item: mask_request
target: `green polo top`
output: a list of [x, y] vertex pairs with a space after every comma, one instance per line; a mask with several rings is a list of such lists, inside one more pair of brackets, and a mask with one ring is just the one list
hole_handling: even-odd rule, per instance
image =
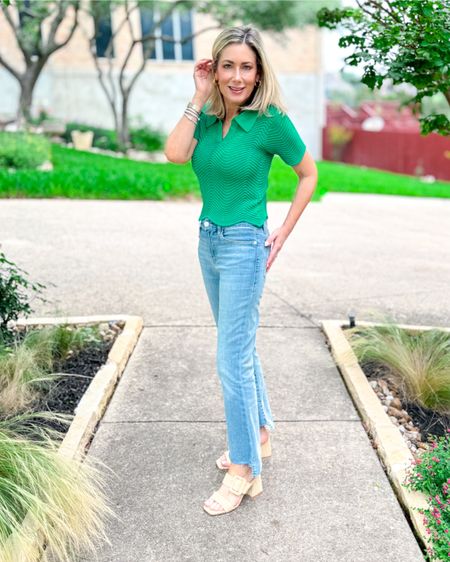
[[217, 116], [205, 114], [206, 106], [202, 110], [194, 134], [198, 142], [193, 153], [192, 160], [193, 169], [199, 181], [203, 204], [199, 220], [208, 219], [221, 226], [229, 226], [238, 222], [246, 221], [261, 227], [267, 218], [266, 194], [268, 185], [268, 176], [274, 154], [278, 154], [287, 165], [294, 166], [302, 160], [306, 147], [289, 117], [281, 112], [274, 106], [270, 105], [268, 109], [270, 117], [252, 110], [244, 110], [232, 119], [230, 128], [226, 136], [222, 140], [222, 122]]

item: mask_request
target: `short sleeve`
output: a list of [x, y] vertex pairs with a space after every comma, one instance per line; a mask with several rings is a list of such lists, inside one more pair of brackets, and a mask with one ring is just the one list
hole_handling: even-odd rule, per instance
[[266, 142], [266, 150], [272, 154], [278, 154], [286, 164], [293, 166], [297, 165], [302, 159], [306, 150], [306, 146], [288, 115], [280, 113], [276, 108], [272, 113], [273, 117], [268, 117], [268, 122]]

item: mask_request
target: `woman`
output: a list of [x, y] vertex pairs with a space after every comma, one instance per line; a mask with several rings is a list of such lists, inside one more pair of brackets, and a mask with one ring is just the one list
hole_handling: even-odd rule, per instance
[[[238, 508], [245, 493], [253, 497], [262, 491], [261, 458], [271, 454], [269, 431], [275, 428], [270, 408], [260, 362], [255, 346], [256, 332], [259, 320], [258, 309], [266, 274], [313, 194], [317, 180], [316, 166], [281, 102], [279, 86], [262, 44], [260, 34], [252, 25], [226, 28], [215, 40], [212, 50], [212, 59], [202, 59], [194, 65], [195, 93], [184, 114], [167, 139], [165, 151], [168, 160], [179, 163], [191, 162], [199, 180], [203, 201], [200, 217], [198, 254], [205, 286], [217, 328], [217, 369], [223, 393], [229, 450], [216, 461], [217, 467], [227, 471], [221, 487], [202, 506], [211, 516], [226, 513]], [[269, 235], [267, 227], [266, 195], [268, 175], [274, 154], [278, 154], [297, 173], [299, 180], [297, 192], [283, 224]]]

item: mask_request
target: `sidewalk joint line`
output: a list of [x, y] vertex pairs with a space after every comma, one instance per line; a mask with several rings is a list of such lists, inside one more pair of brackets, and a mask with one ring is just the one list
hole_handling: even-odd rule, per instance
[[[127, 424], [140, 423], [144, 424], [151, 423], [171, 423], [208, 424], [215, 423], [226, 424], [225, 420], [180, 420], [160, 419], [155, 420], [115, 420], [111, 421], [107, 420], [101, 420], [101, 423], [110, 424]], [[289, 420], [274, 420], [274, 423], [294, 423], [317, 422], [361, 422], [360, 418], [356, 419], [311, 419]]]
[[272, 289], [266, 286], [266, 290], [273, 295], [290, 308], [299, 316], [309, 322], [315, 327], [321, 329], [320, 322], [319, 323], [312, 319], [312, 315], [303, 313], [295, 306], [282, 297]]
[[[148, 325], [144, 324], [142, 328], [216, 328], [216, 326], [212, 324], [208, 325], [190, 324], [154, 324]], [[258, 329], [270, 328], [271, 329], [320, 329], [320, 326], [309, 326], [287, 325], [282, 325], [278, 324], [274, 325], [268, 324], [259, 324]]]

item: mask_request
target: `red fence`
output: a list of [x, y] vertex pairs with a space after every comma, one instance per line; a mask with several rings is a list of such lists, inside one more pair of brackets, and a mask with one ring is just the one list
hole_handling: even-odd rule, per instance
[[[401, 132], [371, 132], [358, 129], [353, 131], [353, 137], [345, 147], [338, 161], [413, 175], [433, 175], [436, 179], [450, 180], [450, 138], [433, 133], [424, 137], [417, 133]], [[333, 151], [328, 139], [327, 128], [323, 128], [323, 160], [333, 160]]]

